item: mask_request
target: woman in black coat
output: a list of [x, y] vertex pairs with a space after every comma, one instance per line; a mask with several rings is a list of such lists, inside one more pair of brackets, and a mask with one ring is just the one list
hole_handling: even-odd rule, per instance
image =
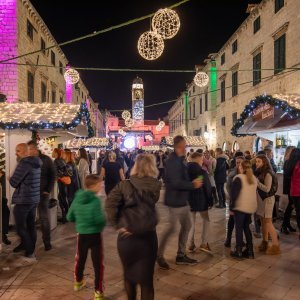
[[191, 162], [188, 163], [188, 170], [189, 176], [191, 181], [198, 178], [202, 179], [203, 183], [202, 187], [194, 190], [190, 192], [189, 203], [191, 208], [192, 216], [192, 232], [189, 249], [190, 252], [194, 252], [196, 249], [194, 238], [195, 232], [196, 215], [198, 211], [199, 212], [203, 222], [201, 238], [201, 242], [200, 249], [205, 252], [211, 252], [208, 242], [209, 226], [209, 220], [208, 209], [213, 206], [212, 191], [210, 181], [208, 175], [206, 171], [202, 169], [203, 159], [203, 154], [196, 152], [190, 156]]
[[284, 234], [289, 234], [289, 232], [296, 232], [296, 229], [291, 226], [290, 221], [293, 208], [293, 202], [290, 196], [291, 176], [290, 176], [288, 171], [289, 167], [289, 161], [290, 155], [292, 151], [295, 147], [293, 146], [288, 146], [285, 153], [284, 157], [283, 176], [283, 194], [288, 195], [288, 199], [289, 201], [285, 211], [284, 216], [283, 222], [281, 228], [281, 232], [286, 233]]

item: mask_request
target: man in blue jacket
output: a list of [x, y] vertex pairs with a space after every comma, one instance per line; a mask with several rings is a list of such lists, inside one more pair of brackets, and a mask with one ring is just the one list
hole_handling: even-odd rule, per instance
[[169, 209], [169, 222], [162, 235], [158, 252], [157, 262], [161, 269], [169, 269], [169, 266], [164, 258], [164, 253], [166, 245], [171, 235], [175, 231], [177, 219], [179, 222], [181, 227], [179, 235], [178, 250], [176, 260], [176, 264], [187, 265], [195, 265], [197, 261], [186, 256], [186, 245], [191, 227], [190, 210], [188, 202], [189, 196], [189, 192], [194, 189], [200, 188], [202, 185], [202, 179], [196, 179], [192, 182], [190, 181], [188, 176], [187, 167], [185, 163], [186, 145], [185, 139], [181, 136], [176, 136], [174, 139], [174, 152], [170, 154], [166, 162], [165, 173], [165, 184], [166, 188], [165, 195], [165, 204]]
[[27, 258], [36, 259], [34, 254], [37, 235], [35, 225], [36, 208], [40, 200], [40, 189], [41, 167], [42, 163], [39, 157], [29, 156], [28, 144], [23, 143], [16, 145], [16, 153], [18, 164], [12, 176], [9, 181], [11, 186], [15, 188], [12, 198], [12, 203], [15, 204], [14, 211], [14, 215], [17, 232], [21, 239], [21, 244], [12, 250], [17, 253], [25, 249], [25, 255]]

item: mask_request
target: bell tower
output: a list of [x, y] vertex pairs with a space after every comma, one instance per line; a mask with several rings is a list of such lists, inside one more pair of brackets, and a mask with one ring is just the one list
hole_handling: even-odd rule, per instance
[[132, 113], [133, 119], [136, 125], [137, 124], [143, 125], [144, 121], [144, 90], [143, 83], [142, 79], [137, 76], [134, 80], [132, 86]]

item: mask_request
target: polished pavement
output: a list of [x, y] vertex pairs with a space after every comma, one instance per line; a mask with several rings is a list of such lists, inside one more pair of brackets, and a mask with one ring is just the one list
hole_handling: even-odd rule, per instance
[[[237, 261], [229, 257], [229, 250], [223, 246], [225, 232], [226, 214], [225, 209], [212, 209], [210, 213], [211, 225], [211, 247], [214, 255], [198, 252], [190, 256], [201, 262], [196, 266], [178, 266], [174, 263], [177, 246], [177, 235], [172, 238], [167, 248], [166, 257], [171, 266], [171, 270], [164, 271], [157, 268], [155, 274], [155, 282], [156, 300], [174, 299], [197, 299], [201, 300], [228, 299], [276, 299], [293, 300], [300, 299], [300, 242], [297, 234], [281, 235], [281, 244], [282, 254], [278, 256], [267, 256], [256, 252], [256, 259], [250, 260]], [[87, 288], [77, 293], [73, 292], [73, 269], [76, 237], [73, 224], [59, 225], [52, 233], [53, 248], [50, 252], [45, 252], [41, 243], [40, 232], [38, 238], [37, 263], [30, 265], [20, 265], [21, 259], [11, 251], [18, 241], [14, 233], [9, 234], [14, 245], [5, 248], [0, 255], [0, 299], [26, 299], [30, 300], [41, 299], [45, 300], [52, 299], [92, 299], [93, 287], [93, 271], [90, 259], [88, 259], [85, 274], [87, 281]], [[123, 288], [122, 270], [116, 249], [116, 232], [108, 226], [104, 232], [105, 270], [105, 299], [126, 299]], [[160, 215], [160, 223], [158, 227], [158, 234], [160, 234], [167, 220], [167, 210], [160, 201], [158, 208]], [[258, 244], [260, 240], [254, 238], [254, 243]], [[201, 226], [199, 219], [197, 227]], [[199, 237], [199, 230], [197, 230], [197, 237]]]

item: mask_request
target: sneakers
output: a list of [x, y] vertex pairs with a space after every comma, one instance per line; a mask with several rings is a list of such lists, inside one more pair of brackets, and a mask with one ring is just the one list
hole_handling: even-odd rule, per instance
[[178, 257], [177, 255], [176, 260], [176, 264], [179, 265], [194, 265], [198, 264], [198, 261], [190, 258], [185, 255], [186, 256]]
[[279, 245], [273, 245], [267, 249], [266, 252], [267, 255], [277, 255], [281, 254], [280, 248]]
[[194, 243], [190, 244], [190, 246], [188, 247], [188, 251], [191, 253], [195, 252], [196, 251], [196, 247]]
[[201, 244], [199, 249], [204, 252], [210, 254], [212, 254], [212, 252], [208, 243], [204, 244]]
[[169, 270], [170, 268], [169, 266], [163, 257], [158, 257], [157, 260], [157, 262], [160, 268], [164, 270]]
[[77, 292], [84, 288], [86, 284], [86, 282], [82, 280], [83, 281], [77, 282], [75, 282], [74, 285], [74, 291]]
[[95, 291], [94, 296], [94, 300], [104, 300], [104, 296], [103, 293], [102, 293], [99, 291]]

